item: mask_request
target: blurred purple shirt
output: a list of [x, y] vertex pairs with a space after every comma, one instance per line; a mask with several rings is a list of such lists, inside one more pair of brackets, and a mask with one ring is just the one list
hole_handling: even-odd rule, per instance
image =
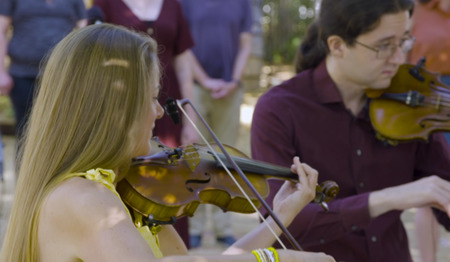
[[251, 33], [253, 21], [252, 16], [252, 8], [251, 1], [247, 0], [228, 0], [224, 1], [210, 0], [180, 0], [185, 15], [190, 27], [195, 44], [192, 50], [205, 71], [210, 77], [223, 79], [227, 81], [232, 80], [233, 69], [235, 65], [235, 60], [237, 56], [240, 44], [240, 34], [246, 32]]

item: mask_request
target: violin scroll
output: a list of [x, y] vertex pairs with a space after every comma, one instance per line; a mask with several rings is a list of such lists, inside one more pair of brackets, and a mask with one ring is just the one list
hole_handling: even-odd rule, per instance
[[313, 202], [318, 204], [322, 207], [324, 211], [328, 211], [329, 209], [327, 203], [336, 197], [339, 191], [339, 187], [336, 182], [329, 180], [327, 180], [316, 186], [316, 195], [313, 201]]

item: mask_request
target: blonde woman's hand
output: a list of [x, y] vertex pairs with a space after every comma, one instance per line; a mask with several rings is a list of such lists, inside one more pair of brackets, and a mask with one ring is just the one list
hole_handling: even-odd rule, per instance
[[275, 196], [273, 202], [273, 210], [285, 226], [289, 225], [298, 213], [309, 203], [314, 199], [315, 195], [318, 177], [318, 172], [307, 164], [301, 163], [298, 157], [294, 157], [291, 169], [292, 172], [298, 174], [299, 179], [297, 183], [286, 181], [282, 186]]

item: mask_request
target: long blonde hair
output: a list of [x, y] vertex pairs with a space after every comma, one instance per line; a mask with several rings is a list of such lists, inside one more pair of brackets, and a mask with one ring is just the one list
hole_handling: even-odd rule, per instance
[[16, 192], [9, 223], [0, 257], [0, 261], [30, 262], [38, 260], [37, 239], [39, 212], [43, 201], [48, 194], [52, 190], [71, 173], [80, 172], [99, 167], [117, 170], [126, 168], [129, 164], [135, 149], [142, 138], [137, 137], [140, 129], [151, 110], [152, 96], [152, 89], [157, 87], [159, 80], [159, 69], [155, 43], [152, 39], [118, 26], [106, 24], [87, 26], [70, 34], [55, 47], [47, 61], [39, 86], [39, 91], [33, 107], [20, 156], [20, 167]]

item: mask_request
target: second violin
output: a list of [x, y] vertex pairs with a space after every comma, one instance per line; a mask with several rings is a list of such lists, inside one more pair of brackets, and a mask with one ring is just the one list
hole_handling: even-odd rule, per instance
[[387, 89], [381, 90], [371, 90], [367, 91], [367, 96], [372, 98], [369, 109], [370, 118], [373, 126], [377, 133], [378, 137], [391, 143], [395, 144], [399, 141], [418, 139], [426, 140], [431, 132], [438, 131], [450, 131], [450, 87], [446, 85], [440, 80], [439, 75], [428, 72], [424, 67], [425, 59], [423, 59], [416, 65], [405, 64], [400, 66], [398, 72], [392, 80], [390, 85]]

